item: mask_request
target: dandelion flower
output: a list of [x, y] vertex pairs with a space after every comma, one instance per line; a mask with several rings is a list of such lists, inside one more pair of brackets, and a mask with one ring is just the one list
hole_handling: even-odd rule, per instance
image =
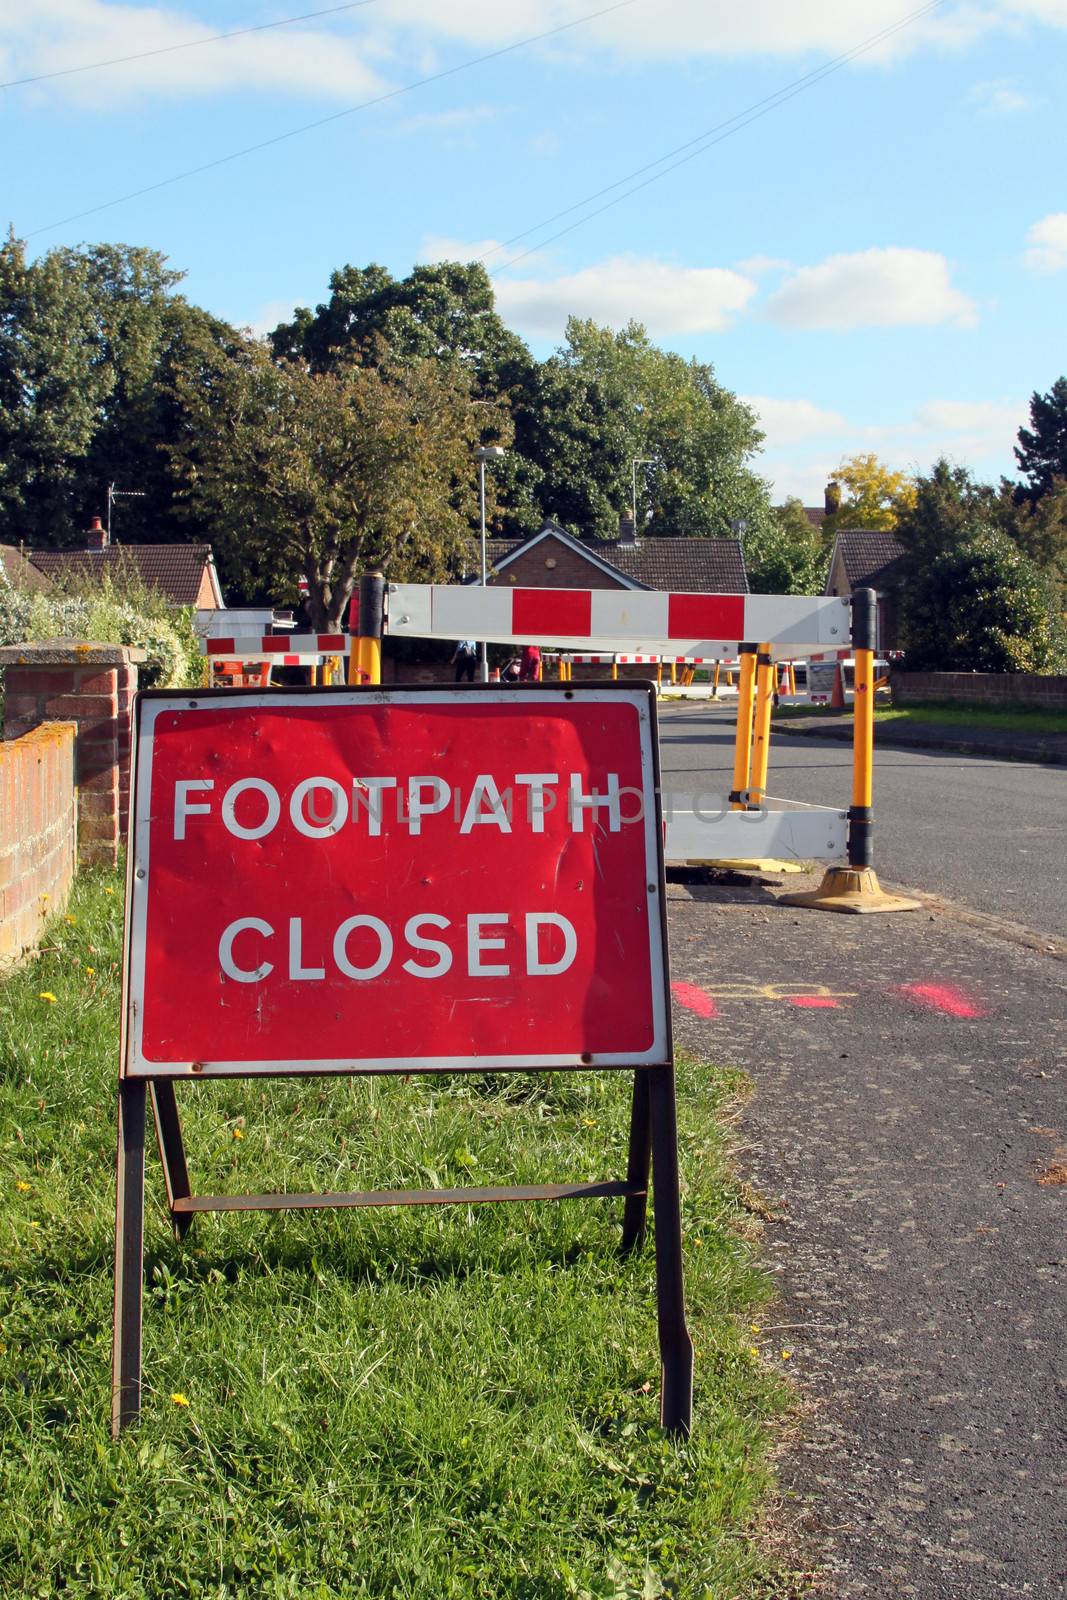
[[583, 1117], [581, 1120], [584, 1127], [591, 1128], [595, 1127], [597, 1125], [595, 1119], [587, 1117]]
[[43, 991], [39, 993], [39, 998], [51, 1004], [57, 1003], [57, 998], [54, 993], [47, 991]]
[[760, 1325], [753, 1322], [750, 1324], [750, 1328], [753, 1333], [760, 1333]]
[[240, 1140], [244, 1138], [243, 1130], [239, 1127], [235, 1127], [232, 1131], [232, 1136], [234, 1140]]
[[174, 1392], [170, 1397], [173, 1404], [177, 1406], [187, 1408], [190, 1403], [186, 1395], [179, 1392]]
[[749, 1351], [750, 1355], [754, 1358], [759, 1358], [759, 1351], [757, 1347], [753, 1346], [749, 1347]]
[[105, 887], [104, 892], [109, 895], [114, 895], [115, 891], [112, 887]]
[[75, 916], [69, 914], [64, 917], [64, 921], [69, 925], [76, 925], [77, 920]]
[[791, 1359], [792, 1351], [790, 1350], [783, 1349], [780, 1353], [782, 1361]]
[[90, 966], [86, 966], [84, 969], [86, 975], [91, 978], [95, 973], [95, 969]]
[[30, 1184], [20, 1179], [16, 1184], [16, 1189], [20, 1192], [29, 1192], [31, 1188]]

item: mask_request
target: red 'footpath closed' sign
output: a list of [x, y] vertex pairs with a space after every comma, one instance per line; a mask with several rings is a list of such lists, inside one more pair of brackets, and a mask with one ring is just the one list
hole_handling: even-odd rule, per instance
[[452, 689], [142, 695], [138, 710], [127, 966], [125, 1073], [132, 1076], [556, 1066], [636, 1066], [670, 1062], [661, 841], [656, 790], [654, 703], [648, 688]]

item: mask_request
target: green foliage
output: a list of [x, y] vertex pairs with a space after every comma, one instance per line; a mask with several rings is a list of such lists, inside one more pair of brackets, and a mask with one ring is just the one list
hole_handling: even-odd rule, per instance
[[79, 539], [92, 514], [103, 514], [109, 482], [139, 495], [116, 501], [115, 526], [128, 543], [204, 537], [205, 528], [177, 524], [173, 514], [173, 489], [162, 448], [173, 432], [172, 386], [179, 370], [197, 371], [210, 347], [225, 347], [236, 338], [234, 331], [173, 293], [183, 274], [168, 268], [164, 255], [150, 249], [105, 244], [53, 250], [27, 264], [23, 244], [11, 235], [0, 251], [0, 541], [60, 547]]
[[1020, 428], [1015, 455], [1018, 466], [1028, 480], [1027, 492], [1034, 500], [1054, 491], [1057, 481], [1067, 479], [1067, 377], [1059, 377], [1047, 395], [1033, 394], [1030, 403], [1031, 429]]
[[827, 515], [820, 534], [828, 552], [838, 531], [848, 529], [891, 530], [902, 516], [909, 512], [915, 500], [915, 487], [911, 474], [891, 469], [873, 453], [867, 452], [844, 459], [828, 485]]
[[751, 591], [757, 593], [818, 595], [824, 588], [827, 564], [820, 530], [811, 525], [799, 499], [791, 498], [775, 509], [769, 527], [747, 536], [744, 541], [744, 553]]
[[994, 505], [997, 524], [1047, 576], [1057, 591], [1061, 607], [1067, 606], [1067, 478], [1057, 477], [1052, 479], [1046, 491], [1036, 497], [1006, 480], [1002, 480]]
[[1040, 573], [1011, 540], [993, 527], [975, 523], [964, 537], [936, 555], [923, 574], [922, 589], [908, 605], [903, 631], [908, 666], [917, 670], [1042, 673], [1062, 671], [1067, 663], [1063, 625]]
[[[729, 1172], [725, 1126], [738, 1080], [698, 1062], [681, 1063], [680, 1119], [689, 1314], [697, 1348], [697, 1407], [692, 1441], [679, 1448], [659, 1432], [653, 1250], [619, 1261], [617, 1202], [203, 1216], [179, 1245], [155, 1202], [146, 1213], [145, 1389], [142, 1422], [116, 1445], [108, 1438], [112, 1291], [114, 1106], [121, 976], [122, 885], [118, 875], [81, 875], [67, 920], [56, 918], [40, 956], [0, 987], [0, 1153], [5, 1201], [0, 1241], [0, 1584], [12, 1596], [123, 1596], [125, 1600], [334, 1600], [538, 1600], [636, 1600], [669, 1594], [680, 1600], [784, 1600], [800, 1590], [761, 1547], [761, 1505], [771, 1483], [772, 1425], [790, 1401], [773, 1350], [748, 1327], [773, 1287], [755, 1260], [746, 1196]], [[546, 1173], [592, 1175], [624, 1168], [629, 1085], [623, 1072], [529, 1076], [200, 1083], [178, 1089], [196, 1186], [206, 1192], [545, 1180]], [[158, 1197], [162, 1177], [149, 1150], [148, 1190]]]
[[175, 469], [184, 482], [182, 496], [194, 515], [209, 519], [217, 529], [214, 544], [225, 579], [233, 579], [244, 592], [295, 599], [298, 577], [307, 576], [312, 626], [338, 627], [357, 572], [379, 566], [394, 578], [443, 578], [473, 554], [471, 531], [478, 505], [470, 455], [486, 429], [506, 426], [506, 418], [487, 402], [475, 402], [465, 369], [436, 360], [339, 366], [319, 371], [294, 362], [274, 360], [262, 344], [248, 340], [195, 374], [184, 373], [175, 384], [180, 423], [170, 449]]
[[141, 687], [184, 687], [201, 682], [202, 656], [193, 624], [193, 608], [175, 608], [155, 590], [145, 587], [136, 575], [121, 573], [104, 577], [99, 584], [60, 581], [51, 592], [31, 594], [0, 587], [0, 644], [67, 638], [135, 646], [147, 651], [147, 660], [138, 667]]

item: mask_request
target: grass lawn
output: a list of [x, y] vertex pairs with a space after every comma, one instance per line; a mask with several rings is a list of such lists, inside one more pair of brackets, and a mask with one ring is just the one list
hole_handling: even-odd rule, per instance
[[[184, 1245], [170, 1237], [154, 1150], [149, 1154], [143, 1420], [116, 1445], [109, 1438], [114, 1119], [123, 888], [117, 875], [83, 874], [67, 918], [55, 920], [40, 957], [0, 985], [0, 1492], [0, 1592], [19, 1596], [270, 1597], [448, 1600], [452, 1597], [777, 1600], [809, 1591], [776, 1561], [766, 1523], [776, 1425], [791, 1404], [779, 1349], [757, 1328], [772, 1289], [754, 1254], [755, 1225], [727, 1163], [729, 1123], [742, 1080], [689, 1059], [680, 1071], [688, 1303], [698, 1359], [694, 1437], [678, 1448], [659, 1432], [653, 1258], [617, 1259], [619, 1202], [197, 1217]], [[179, 1087], [194, 1182], [201, 1190], [372, 1187], [615, 1175], [623, 1171], [629, 1088], [623, 1073], [496, 1078], [236, 1083]]]
[[[901, 708], [877, 702], [874, 715], [877, 722], [922, 725], [936, 724], [977, 729], [1001, 729], [1028, 734], [1067, 733], [1067, 712], [1045, 712], [1027, 707], [969, 705], [956, 702], [931, 702]], [[802, 718], [851, 719], [851, 707], [844, 712], [825, 706], [792, 705], [775, 708], [774, 721]]]

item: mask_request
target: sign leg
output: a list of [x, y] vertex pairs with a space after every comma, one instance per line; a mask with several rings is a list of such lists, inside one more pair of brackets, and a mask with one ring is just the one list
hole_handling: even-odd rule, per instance
[[164, 1173], [168, 1205], [174, 1234], [179, 1241], [185, 1236], [192, 1221], [192, 1213], [174, 1214], [175, 1199], [189, 1199], [191, 1191], [173, 1081], [166, 1079], [153, 1081], [151, 1087], [153, 1109], [159, 1153]]
[[673, 1066], [648, 1069], [653, 1173], [653, 1198], [656, 1233], [656, 1270], [659, 1341], [662, 1367], [661, 1388], [661, 1425], [670, 1433], [688, 1436], [691, 1426], [693, 1379], [693, 1345], [685, 1323], [681, 1229], [681, 1217], [674, 1070]]
[[624, 1206], [621, 1251], [624, 1256], [640, 1249], [644, 1241], [646, 1227], [647, 1195], [651, 1149], [648, 1074], [645, 1069], [635, 1071], [632, 1103], [627, 1178], [627, 1183], [642, 1188], [644, 1193], [627, 1195]]
[[123, 1079], [119, 1084], [118, 1145], [116, 1172], [116, 1236], [112, 1392], [112, 1435], [116, 1438], [123, 1428], [137, 1419], [140, 1409], [144, 1199], [144, 1166], [146, 1087], [144, 1080]]

